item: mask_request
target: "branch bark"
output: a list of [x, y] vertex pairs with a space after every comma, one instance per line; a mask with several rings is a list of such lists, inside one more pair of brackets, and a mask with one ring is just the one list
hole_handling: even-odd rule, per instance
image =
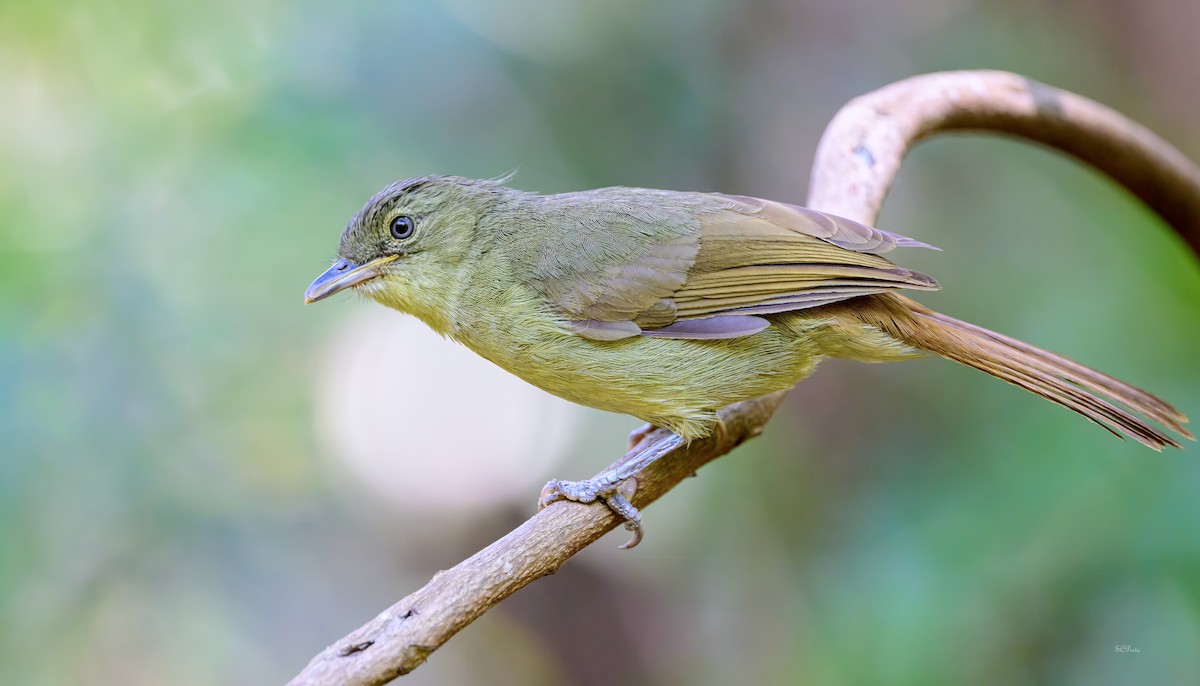
[[[872, 225], [909, 147], [937, 133], [970, 130], [1008, 134], [1061, 150], [1100, 170], [1141, 199], [1200, 254], [1200, 169], [1160, 137], [1116, 112], [1083, 97], [1005, 72], [976, 71], [928, 74], [901, 81], [850, 101], [833, 119], [821, 139], [813, 169], [808, 206]], [[398, 602], [359, 629], [323, 650], [289, 683], [293, 686], [384, 684], [414, 669], [453, 635], [520, 588], [555, 571], [572, 556], [621, 523], [605, 505], [558, 502], [542, 510], [507, 535], [452, 568], [436, 574], [427, 585]], [[778, 393], [729, 406], [720, 412], [727, 431], [678, 450], [637, 474], [638, 487], [632, 503], [643, 509], [705, 464], [760, 433], [785, 396]], [[657, 431], [645, 440], [654, 440], [664, 435]]]
[[961, 71], [928, 74], [902, 80], [848, 102], [834, 117], [819, 143], [811, 177], [807, 206], [873, 225], [906, 153], [918, 142], [936, 134], [967, 131], [1005, 134], [1059, 150], [1104, 173], [1157, 213], [1200, 256], [1200, 168], [1165, 140], [1116, 111], [1081, 96], [1010, 73], [994, 71]]

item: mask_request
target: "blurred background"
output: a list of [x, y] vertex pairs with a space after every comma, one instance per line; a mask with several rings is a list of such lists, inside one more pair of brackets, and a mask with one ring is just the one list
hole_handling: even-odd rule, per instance
[[[287, 681], [320, 649], [529, 516], [547, 478], [587, 478], [622, 452], [634, 419], [573, 407], [511, 378], [396, 312], [346, 296], [304, 308], [303, 288], [330, 263], [343, 224], [374, 191], [397, 178], [433, 172], [491, 177], [519, 167], [513, 186], [549, 193], [615, 184], [732, 192], [802, 203], [814, 149], [825, 123], [848, 98], [921, 71], [987, 67], [1016, 71], [1112, 104], [1200, 159], [1200, 3], [1030, 0], [801, 1], [455, 0], [338, 4], [277, 0], [29, 2], [0, 3], [0, 659], [7, 684], [261, 684]], [[617, 552], [620, 531], [475, 622], [407, 680], [419, 684], [885, 684], [1200, 683], [1200, 453], [1194, 443], [1161, 456], [1114, 438], [1076, 416], [966, 368], [933, 359], [883, 367], [830, 362], [797, 389], [760, 439], [717, 461], [647, 511], [648, 539], [634, 552]], [[1008, 140], [957, 136], [921, 144], [910, 157], [878, 223], [945, 249], [904, 254], [904, 264], [937, 276], [945, 289], [919, 298], [938, 309], [1058, 351], [1161, 394], [1194, 417], [1200, 415], [1200, 270], [1179, 239], [1121, 190], [1070, 160]]]

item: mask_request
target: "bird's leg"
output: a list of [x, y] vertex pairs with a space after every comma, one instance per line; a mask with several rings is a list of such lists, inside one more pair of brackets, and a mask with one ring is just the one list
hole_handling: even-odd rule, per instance
[[631, 477], [684, 443], [679, 435], [673, 433], [654, 442], [617, 467], [590, 480], [578, 481], [568, 481], [552, 480], [543, 487], [539, 500], [539, 509], [559, 500], [569, 500], [582, 503], [589, 503], [601, 499], [619, 516], [624, 519], [626, 529], [633, 532], [633, 537], [621, 548], [632, 548], [640, 542], [643, 536], [640, 512], [629, 501], [636, 489], [636, 480], [632, 480], [632, 488], [621, 486]]
[[639, 445], [647, 437], [659, 428], [651, 423], [646, 423], [632, 431], [628, 437], [628, 449], [631, 450]]

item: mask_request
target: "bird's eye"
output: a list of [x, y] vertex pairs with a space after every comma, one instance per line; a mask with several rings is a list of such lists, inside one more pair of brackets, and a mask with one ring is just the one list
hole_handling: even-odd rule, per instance
[[392, 219], [390, 226], [390, 232], [393, 237], [398, 240], [403, 240], [412, 236], [415, 228], [415, 224], [412, 218], [408, 216], [402, 215]]

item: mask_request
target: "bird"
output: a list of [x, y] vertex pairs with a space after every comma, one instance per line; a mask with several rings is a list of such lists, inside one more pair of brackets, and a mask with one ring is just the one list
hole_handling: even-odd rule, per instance
[[722, 430], [716, 411], [726, 405], [794, 387], [826, 357], [889, 363], [933, 354], [975, 368], [1078, 413], [1117, 436], [1127, 436], [1155, 450], [1181, 445], [1168, 431], [1192, 440], [1184, 413], [1144, 390], [1035, 346], [931, 310], [903, 293], [939, 289], [933, 277], [894, 264], [886, 255], [899, 248], [938, 249], [920, 241], [802, 206], [741, 195], [619, 187], [543, 195], [506, 186], [507, 180], [428, 175], [393, 182], [369, 199], [342, 231], [334, 264], [307, 287], [306, 304], [349, 289], [398, 311], [416, 316], [432, 329], [543, 390], [582, 405], [633, 416], [671, 432], [616, 469], [586, 481], [549, 481], [538, 500], [542, 506], [560, 500], [607, 503], [635, 534], [627, 548], [642, 540], [641, 516], [621, 486], [633, 474], [683, 444]]

